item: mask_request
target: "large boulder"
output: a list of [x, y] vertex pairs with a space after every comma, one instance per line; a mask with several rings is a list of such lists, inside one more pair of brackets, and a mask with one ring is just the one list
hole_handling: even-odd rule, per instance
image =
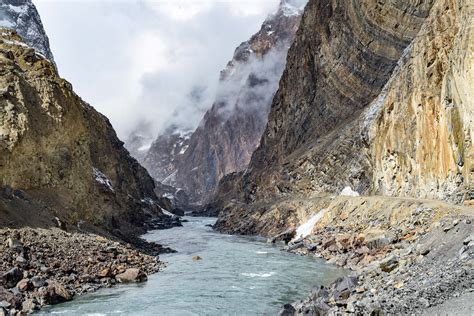
[[66, 288], [62, 285], [56, 282], [50, 282], [47, 287], [43, 287], [38, 290], [40, 300], [43, 305], [50, 305], [59, 303], [71, 300], [72, 296]]
[[142, 282], [147, 280], [147, 276], [142, 270], [135, 268], [129, 268], [123, 273], [116, 275], [116, 278], [119, 282], [124, 283], [138, 282]]

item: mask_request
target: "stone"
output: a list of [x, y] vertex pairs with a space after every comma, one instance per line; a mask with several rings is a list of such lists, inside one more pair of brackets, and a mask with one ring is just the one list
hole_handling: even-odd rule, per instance
[[118, 274], [117, 274], [115, 278], [121, 283], [142, 282], [147, 280], [147, 276], [146, 275], [142, 270], [135, 268], [128, 268], [124, 273]]
[[278, 234], [267, 240], [268, 243], [273, 243], [281, 241], [285, 242], [287, 244], [295, 237], [296, 233], [296, 229], [294, 228], [290, 228]]
[[0, 316], [8, 316], [8, 314], [7, 310], [2, 307], [0, 307]]
[[296, 309], [292, 306], [294, 305], [289, 304], [285, 304], [282, 309], [279, 313], [279, 316], [291, 316], [295, 315], [296, 311]]
[[38, 288], [42, 287], [46, 285], [46, 281], [41, 277], [37, 276], [33, 276], [30, 280], [34, 288]]
[[40, 288], [38, 291], [40, 301], [42, 305], [51, 305], [71, 300], [72, 296], [66, 288], [62, 285], [56, 282], [51, 282], [48, 286]]
[[18, 282], [16, 286], [19, 290], [23, 292], [29, 290], [32, 286], [32, 285], [29, 279], [22, 279], [22, 280]]
[[29, 298], [31, 299], [26, 299], [22, 304], [22, 308], [23, 312], [30, 313], [31, 313], [39, 309], [39, 305], [37, 301], [34, 299], [33, 299]]
[[365, 245], [370, 249], [376, 249], [381, 248], [392, 243], [394, 239], [394, 237], [390, 235], [383, 231], [378, 230], [374, 230], [365, 235]]
[[98, 274], [98, 277], [103, 278], [112, 276], [111, 269], [109, 268], [104, 268], [106, 269], [102, 269]]
[[21, 250], [23, 249], [23, 245], [18, 239], [14, 238], [8, 238], [7, 241], [7, 246], [11, 249], [17, 250]]
[[422, 297], [423, 298], [419, 298], [418, 301], [421, 305], [422, 306], [425, 308], [431, 307], [429, 306], [431, 305], [427, 299]]
[[23, 278], [23, 270], [19, 268], [15, 267], [8, 271], [3, 274], [0, 278], [1, 284], [7, 288], [11, 288], [15, 287], [18, 282]]
[[382, 271], [386, 272], [390, 272], [397, 268], [399, 264], [399, 259], [394, 255], [390, 255], [390, 256], [381, 261], [379, 265]]
[[57, 228], [58, 228], [64, 231], [68, 231], [67, 230], [66, 224], [57, 217], [56, 218], [55, 216], [53, 221]]
[[193, 256], [192, 259], [194, 261], [198, 261], [202, 260], [202, 257], [198, 256]]

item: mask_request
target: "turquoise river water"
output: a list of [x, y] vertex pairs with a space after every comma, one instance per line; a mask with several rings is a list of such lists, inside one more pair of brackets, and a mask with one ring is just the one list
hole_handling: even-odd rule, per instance
[[[281, 245], [269, 245], [263, 238], [235, 236], [216, 233], [206, 225], [215, 223], [215, 219], [186, 217], [187, 221], [182, 226], [166, 230], [153, 231], [144, 236], [148, 240], [157, 242], [175, 249], [177, 253], [161, 255], [161, 260], [169, 264], [162, 272], [149, 276], [147, 283], [123, 285], [78, 297], [72, 301], [43, 310], [41, 314], [86, 315], [94, 316], [107, 315], [273, 315], [278, 312], [283, 304], [305, 297], [313, 286], [320, 284], [328, 284], [345, 273], [342, 269], [326, 264], [322, 260], [294, 255], [281, 250]], [[192, 256], [200, 256], [203, 260], [193, 261]]]

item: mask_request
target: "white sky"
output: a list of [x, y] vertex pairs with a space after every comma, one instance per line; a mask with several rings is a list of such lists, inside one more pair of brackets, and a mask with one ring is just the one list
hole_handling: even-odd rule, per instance
[[[171, 123], [177, 123], [191, 127], [197, 126], [205, 110], [210, 107], [216, 84], [220, 72], [231, 58], [236, 47], [257, 31], [268, 14], [276, 10], [280, 0], [69, 0], [33, 0], [41, 16], [61, 76], [72, 83], [76, 92], [84, 99], [109, 118], [122, 139], [137, 127], [151, 127], [151, 133], [155, 135]], [[193, 90], [201, 91], [201, 102], [192, 101], [189, 95]]]

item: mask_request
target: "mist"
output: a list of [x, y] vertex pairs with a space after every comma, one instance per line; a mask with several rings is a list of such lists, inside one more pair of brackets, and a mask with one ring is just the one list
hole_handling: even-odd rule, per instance
[[278, 7], [279, 0], [240, 1], [182, 0], [153, 1], [149, 0], [133, 1], [68, 1], [36, 0], [35, 2], [51, 44], [60, 75], [72, 83], [75, 91], [84, 99], [109, 118], [120, 138], [126, 139], [133, 130], [153, 138], [172, 124], [191, 129], [196, 127], [207, 109], [212, 105], [216, 97], [220, 73], [232, 56], [235, 48], [257, 31], [265, 18]]

